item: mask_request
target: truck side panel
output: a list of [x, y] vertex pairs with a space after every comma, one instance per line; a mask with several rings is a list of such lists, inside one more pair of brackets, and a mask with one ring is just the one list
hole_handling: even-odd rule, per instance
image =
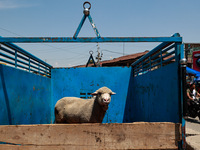
[[152, 71], [146, 73], [133, 78], [130, 82], [129, 93], [132, 93], [132, 99], [130, 99], [126, 103], [125, 114], [128, 114], [125, 116], [126, 122], [131, 120], [135, 122], [139, 121], [152, 122], [172, 122], [176, 123], [180, 122], [180, 113], [179, 107], [180, 105], [179, 96], [178, 77], [178, 66], [175, 61], [174, 63], [168, 65]]
[[37, 75], [21, 70], [11, 67], [4, 65], [0, 65], [0, 120], [0, 124], [3, 125], [31, 124], [44, 124], [51, 123], [51, 79]]

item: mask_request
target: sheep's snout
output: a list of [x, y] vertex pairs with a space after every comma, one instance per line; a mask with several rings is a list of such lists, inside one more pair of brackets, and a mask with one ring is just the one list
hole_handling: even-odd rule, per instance
[[103, 102], [106, 103], [110, 103], [110, 99], [103, 99]]
[[107, 100], [103, 101], [104, 105], [109, 105], [110, 101], [105, 101]]
[[103, 102], [106, 106], [107, 105], [110, 103], [111, 99], [110, 94], [106, 93], [102, 95]]

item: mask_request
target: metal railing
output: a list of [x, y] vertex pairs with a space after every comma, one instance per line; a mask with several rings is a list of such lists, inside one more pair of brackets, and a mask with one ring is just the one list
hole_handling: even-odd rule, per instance
[[23, 49], [12, 43], [8, 43], [8, 42], [6, 43], [0, 43], [0, 62], [4, 62], [6, 65], [13, 66], [16, 68], [23, 69], [23, 70], [37, 74], [51, 78], [51, 68], [53, 68], [53, 67], [40, 59], [29, 53]]
[[[174, 42], [163, 42], [148, 53], [135, 62], [131, 65], [133, 68], [134, 72], [134, 76], [136, 76], [147, 73], [148, 72], [159, 68], [166, 65], [174, 62], [177, 61], [178, 55], [178, 45], [182, 44], [179, 41], [178, 43]], [[180, 36], [176, 34], [171, 37], [178, 36]]]

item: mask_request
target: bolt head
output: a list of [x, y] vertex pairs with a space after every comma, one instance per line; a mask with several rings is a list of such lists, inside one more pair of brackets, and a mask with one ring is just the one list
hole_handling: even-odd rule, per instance
[[180, 64], [182, 65], [186, 65], [187, 64], [187, 60], [188, 59], [184, 58], [180, 60]]
[[87, 8], [85, 8], [83, 12], [87, 17], [90, 13], [89, 9]]

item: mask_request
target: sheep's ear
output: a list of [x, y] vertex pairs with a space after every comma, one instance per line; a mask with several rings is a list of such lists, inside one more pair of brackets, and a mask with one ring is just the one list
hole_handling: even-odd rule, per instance
[[112, 91], [111, 95], [115, 95], [117, 93], [113, 92]]
[[94, 96], [98, 94], [99, 93], [95, 92], [90, 94]]

